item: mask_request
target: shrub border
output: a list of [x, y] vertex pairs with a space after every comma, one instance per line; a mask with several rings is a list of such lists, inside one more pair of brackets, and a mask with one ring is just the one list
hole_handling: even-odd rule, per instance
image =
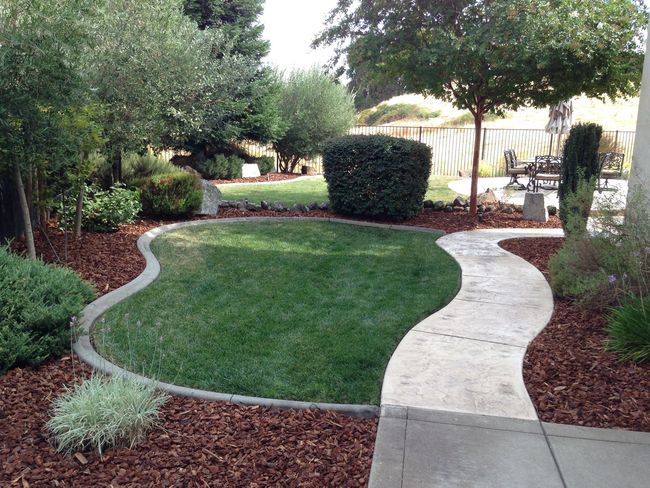
[[113, 306], [140, 291], [156, 280], [160, 272], [160, 264], [151, 250], [150, 245], [155, 238], [165, 233], [179, 229], [204, 225], [236, 223], [243, 222], [262, 222], [306, 220], [356, 225], [360, 226], [433, 233], [445, 233], [439, 230], [402, 225], [382, 224], [335, 218], [291, 217], [251, 217], [245, 218], [213, 219], [192, 221], [170, 224], [155, 228], [141, 235], [137, 242], [138, 249], [146, 261], [145, 270], [135, 279], [110, 293], [103, 296], [86, 306], [80, 316], [81, 335], [73, 345], [73, 349], [80, 359], [95, 369], [107, 374], [122, 374], [139, 383], [152, 384], [157, 388], [173, 395], [213, 401], [225, 401], [241, 405], [254, 405], [284, 409], [306, 409], [315, 408], [321, 410], [333, 411], [357, 417], [379, 417], [381, 407], [373, 405], [343, 404], [311, 402], [255, 397], [196, 389], [157, 381], [128, 371], [112, 363], [100, 355], [94, 348], [90, 340], [90, 331], [97, 319]]

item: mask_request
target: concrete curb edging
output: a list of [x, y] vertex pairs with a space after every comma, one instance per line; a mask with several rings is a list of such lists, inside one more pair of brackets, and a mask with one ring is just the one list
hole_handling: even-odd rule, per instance
[[160, 272], [160, 265], [150, 247], [151, 242], [158, 236], [168, 232], [184, 228], [206, 225], [251, 222], [299, 220], [321, 221], [398, 230], [404, 230], [444, 234], [444, 232], [432, 229], [366, 222], [335, 218], [291, 217], [255, 217], [251, 218], [207, 219], [165, 225], [146, 232], [137, 241], [138, 249], [146, 261], [145, 270], [135, 279], [119, 288], [103, 296], [86, 306], [80, 317], [80, 324], [83, 333], [73, 345], [73, 349], [80, 359], [95, 369], [109, 375], [118, 374], [123, 375], [141, 384], [153, 384], [157, 388], [173, 395], [216, 401], [225, 401], [242, 405], [255, 405], [285, 409], [306, 409], [313, 408], [337, 412], [359, 417], [377, 417], [380, 410], [378, 406], [370, 405], [337, 404], [299, 401], [254, 397], [195, 389], [153, 380], [126, 370], [112, 363], [97, 353], [90, 340], [90, 330], [97, 319], [113, 306], [145, 288], [157, 278]]
[[286, 184], [299, 181], [313, 180], [314, 179], [323, 178], [323, 175], [303, 175], [296, 178], [285, 180], [274, 181], [258, 182], [246, 182], [230, 183], [226, 183], [214, 184], [214, 186], [221, 187], [234, 187], [246, 185], [271, 185]]

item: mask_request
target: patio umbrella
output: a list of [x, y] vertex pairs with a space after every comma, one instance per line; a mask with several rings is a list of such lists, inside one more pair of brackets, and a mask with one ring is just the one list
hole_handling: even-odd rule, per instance
[[558, 135], [558, 142], [557, 153], [559, 156], [560, 150], [561, 134], [567, 134], [570, 130], [572, 125], [573, 111], [572, 100], [563, 101], [552, 107], [551, 108], [549, 114], [549, 121], [546, 126], [545, 129], [547, 133], [556, 134]]

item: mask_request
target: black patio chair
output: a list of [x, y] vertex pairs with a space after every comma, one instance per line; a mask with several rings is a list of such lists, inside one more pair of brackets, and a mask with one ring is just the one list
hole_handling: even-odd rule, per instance
[[559, 156], [549, 155], [542, 155], [538, 156], [535, 156], [534, 168], [532, 178], [534, 180], [533, 187], [533, 191], [537, 192], [541, 186], [557, 189], [558, 186], [561, 179], [561, 164], [562, 160]]
[[518, 181], [518, 177], [529, 173], [529, 165], [518, 160], [514, 149], [505, 149], [504, 153], [506, 168], [506, 175], [510, 176], [510, 181], [506, 186], [517, 184], [521, 190], [527, 187]]
[[622, 175], [625, 155], [623, 153], [610, 152], [599, 153], [599, 174], [597, 191], [609, 190], [609, 179], [620, 179]]

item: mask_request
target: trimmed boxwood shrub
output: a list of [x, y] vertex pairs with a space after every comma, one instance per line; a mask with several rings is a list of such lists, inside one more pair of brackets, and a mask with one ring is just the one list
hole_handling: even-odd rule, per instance
[[176, 216], [188, 214], [199, 209], [202, 203], [203, 193], [200, 179], [196, 176], [186, 172], [179, 172], [165, 175], [155, 175], [137, 182], [140, 191], [143, 210], [146, 214], [160, 216]]
[[5, 247], [0, 247], [0, 374], [14, 366], [35, 365], [39, 364], [51, 356], [61, 354], [70, 347], [70, 317], [79, 314], [85, 304], [94, 298], [94, 293], [90, 285], [82, 280], [75, 272], [65, 269], [48, 266], [41, 261], [25, 259], [12, 253]]
[[354, 135], [333, 139], [327, 142], [323, 154], [324, 175], [327, 182], [331, 207], [338, 213], [371, 216], [384, 216], [403, 219], [413, 217], [421, 211], [431, 169], [431, 150], [424, 144], [409, 140], [379, 135], [368, 136]]
[[198, 171], [205, 177], [211, 179], [236, 179], [242, 177], [242, 167], [245, 162], [243, 159], [235, 155], [226, 156], [222, 154], [218, 154], [213, 158], [199, 163], [197, 167]]
[[267, 156], [262, 156], [260, 157], [254, 158], [252, 162], [258, 165], [259, 170], [261, 175], [265, 175], [275, 171], [275, 161], [273, 157]]

